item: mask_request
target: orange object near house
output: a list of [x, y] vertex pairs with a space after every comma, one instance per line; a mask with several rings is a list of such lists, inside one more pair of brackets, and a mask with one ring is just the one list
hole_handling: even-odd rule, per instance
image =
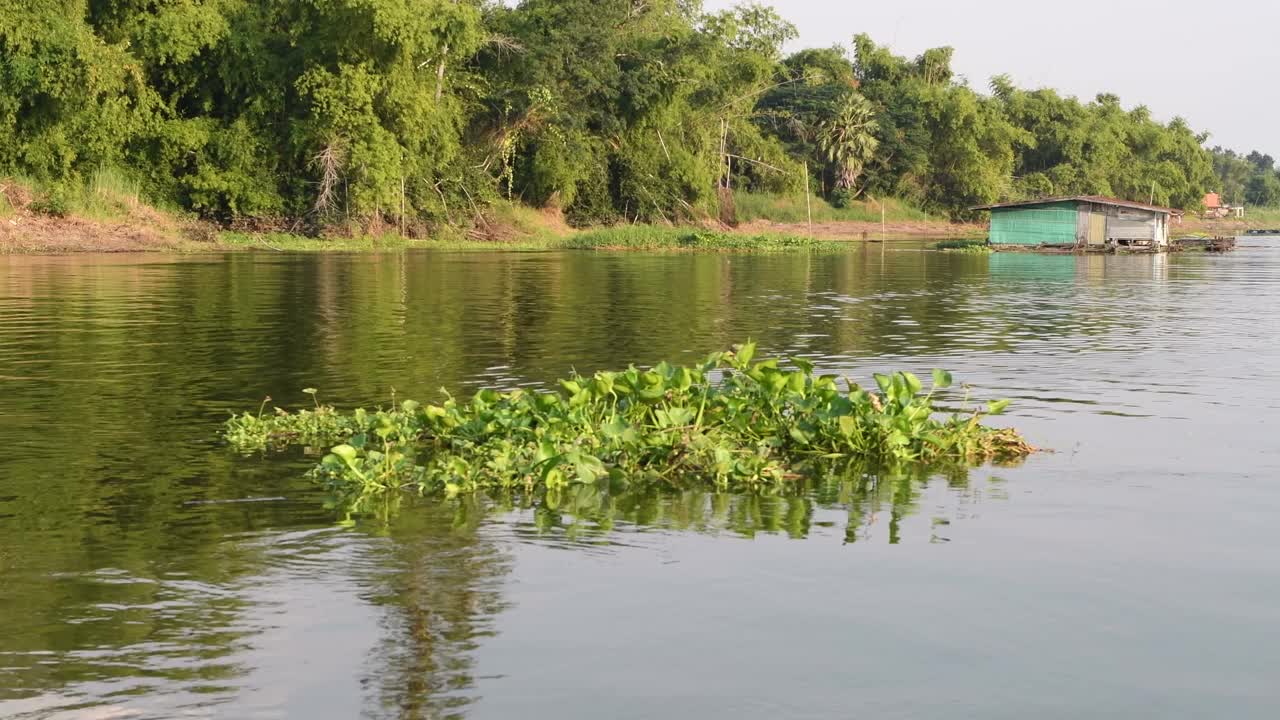
[[1224, 203], [1218, 193], [1209, 193], [1204, 196], [1203, 202], [1204, 208], [1204, 217], [1213, 218], [1224, 218], [1233, 215], [1242, 218], [1244, 215], [1244, 206], [1234, 206]]

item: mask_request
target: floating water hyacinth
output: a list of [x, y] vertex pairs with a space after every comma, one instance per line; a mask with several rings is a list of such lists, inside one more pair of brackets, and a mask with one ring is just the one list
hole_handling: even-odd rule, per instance
[[649, 370], [635, 368], [561, 380], [555, 392], [483, 390], [464, 403], [450, 397], [439, 405], [406, 401], [391, 409], [342, 411], [319, 403], [298, 412], [246, 413], [227, 421], [223, 437], [242, 452], [301, 446], [333, 447], [311, 474], [334, 489], [364, 493], [400, 490], [451, 495], [488, 490], [552, 491], [574, 485], [607, 483], [616, 488], [643, 483], [684, 486], [702, 484], [726, 491], [747, 491], [786, 486], [815, 461], [847, 459], [882, 468], [909, 464], [965, 466], [1022, 459], [1034, 450], [1017, 431], [984, 426], [984, 418], [1004, 412], [1007, 400], [942, 415], [933, 406], [934, 393], [953, 385], [949, 372], [936, 370], [927, 393], [919, 377], [905, 372], [877, 376], [873, 391], [831, 375], [815, 375], [811, 362], [793, 358], [790, 370], [772, 359], [754, 363], [755, 345], [750, 342], [689, 367], [663, 363]]

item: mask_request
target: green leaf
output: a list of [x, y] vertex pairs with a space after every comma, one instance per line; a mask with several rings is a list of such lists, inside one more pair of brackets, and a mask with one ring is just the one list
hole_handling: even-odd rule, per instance
[[875, 374], [874, 379], [880, 389], [884, 393], [888, 393], [893, 385], [893, 379], [891, 376], [883, 374]]
[[602, 372], [595, 376], [596, 385], [601, 395], [607, 395], [613, 392], [615, 381], [615, 374]]
[[1012, 402], [1007, 399], [998, 400], [989, 402], [987, 406], [987, 414], [992, 415], [1002, 415]]
[[933, 380], [934, 389], [945, 389], [951, 387], [953, 383], [953, 379], [951, 373], [940, 369], [936, 369], [932, 370]]
[[854, 417], [846, 415], [839, 418], [838, 422], [841, 434], [846, 437], [851, 437], [855, 432], [857, 428], [857, 422]]
[[693, 380], [693, 376], [689, 369], [685, 367], [681, 367], [676, 373], [674, 379], [674, 383], [677, 388], [682, 391], [687, 390], [692, 386]]
[[610, 422], [601, 424], [599, 428], [601, 435], [609, 439], [615, 439], [621, 436], [627, 430], [628, 424], [620, 418], [613, 418]]
[[354, 462], [358, 456], [358, 451], [350, 445], [346, 444], [334, 446], [331, 450], [332, 453], [349, 464]]
[[772, 391], [779, 392], [788, 386], [789, 380], [786, 374], [775, 371], [771, 371], [766, 375], [767, 383]]
[[803, 393], [805, 389], [807, 377], [804, 373], [796, 372], [788, 374], [787, 380], [788, 388], [792, 393]]
[[755, 342], [749, 341], [738, 347], [736, 354], [740, 363], [744, 365], [749, 364], [755, 356], [757, 346]]
[[535, 463], [542, 464], [558, 456], [557, 447], [551, 442], [544, 439], [538, 446], [535, 456]]
[[668, 409], [667, 414], [671, 427], [681, 427], [690, 425], [694, 419], [696, 414], [693, 410], [685, 407], [676, 407]]
[[588, 455], [580, 455], [574, 459], [575, 481], [579, 483], [593, 483], [607, 472], [603, 464], [598, 458]]
[[659, 386], [642, 390], [639, 394], [643, 402], [650, 403], [656, 403], [665, 399], [666, 391], [663, 387]]
[[921, 392], [923, 385], [919, 378], [911, 372], [903, 372], [901, 375], [906, 385], [907, 392], [906, 394], [913, 396]]

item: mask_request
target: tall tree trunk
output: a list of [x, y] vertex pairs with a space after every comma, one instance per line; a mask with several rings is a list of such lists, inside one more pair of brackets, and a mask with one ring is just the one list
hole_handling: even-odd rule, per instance
[[438, 104], [441, 101], [442, 97], [447, 57], [450, 47], [446, 44], [443, 49], [441, 58], [437, 66], [436, 79], [435, 100]]

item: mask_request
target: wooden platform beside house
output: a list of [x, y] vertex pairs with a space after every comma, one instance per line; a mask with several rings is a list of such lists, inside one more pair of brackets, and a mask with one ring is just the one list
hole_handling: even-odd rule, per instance
[[989, 242], [995, 250], [1015, 250], [1045, 252], [1092, 253], [1121, 252], [1164, 252], [1170, 250], [1169, 227], [1172, 220], [1181, 216], [1180, 212], [1173, 209], [1099, 196], [1066, 196], [983, 206], [972, 209], [990, 211], [991, 219]]
[[1206, 252], [1226, 252], [1232, 250], [1236, 247], [1236, 238], [1230, 237], [1216, 236], [1218, 237], [1189, 237], [1172, 240], [1170, 244], [1170, 250], [1176, 252], [1191, 250], [1198, 250]]

